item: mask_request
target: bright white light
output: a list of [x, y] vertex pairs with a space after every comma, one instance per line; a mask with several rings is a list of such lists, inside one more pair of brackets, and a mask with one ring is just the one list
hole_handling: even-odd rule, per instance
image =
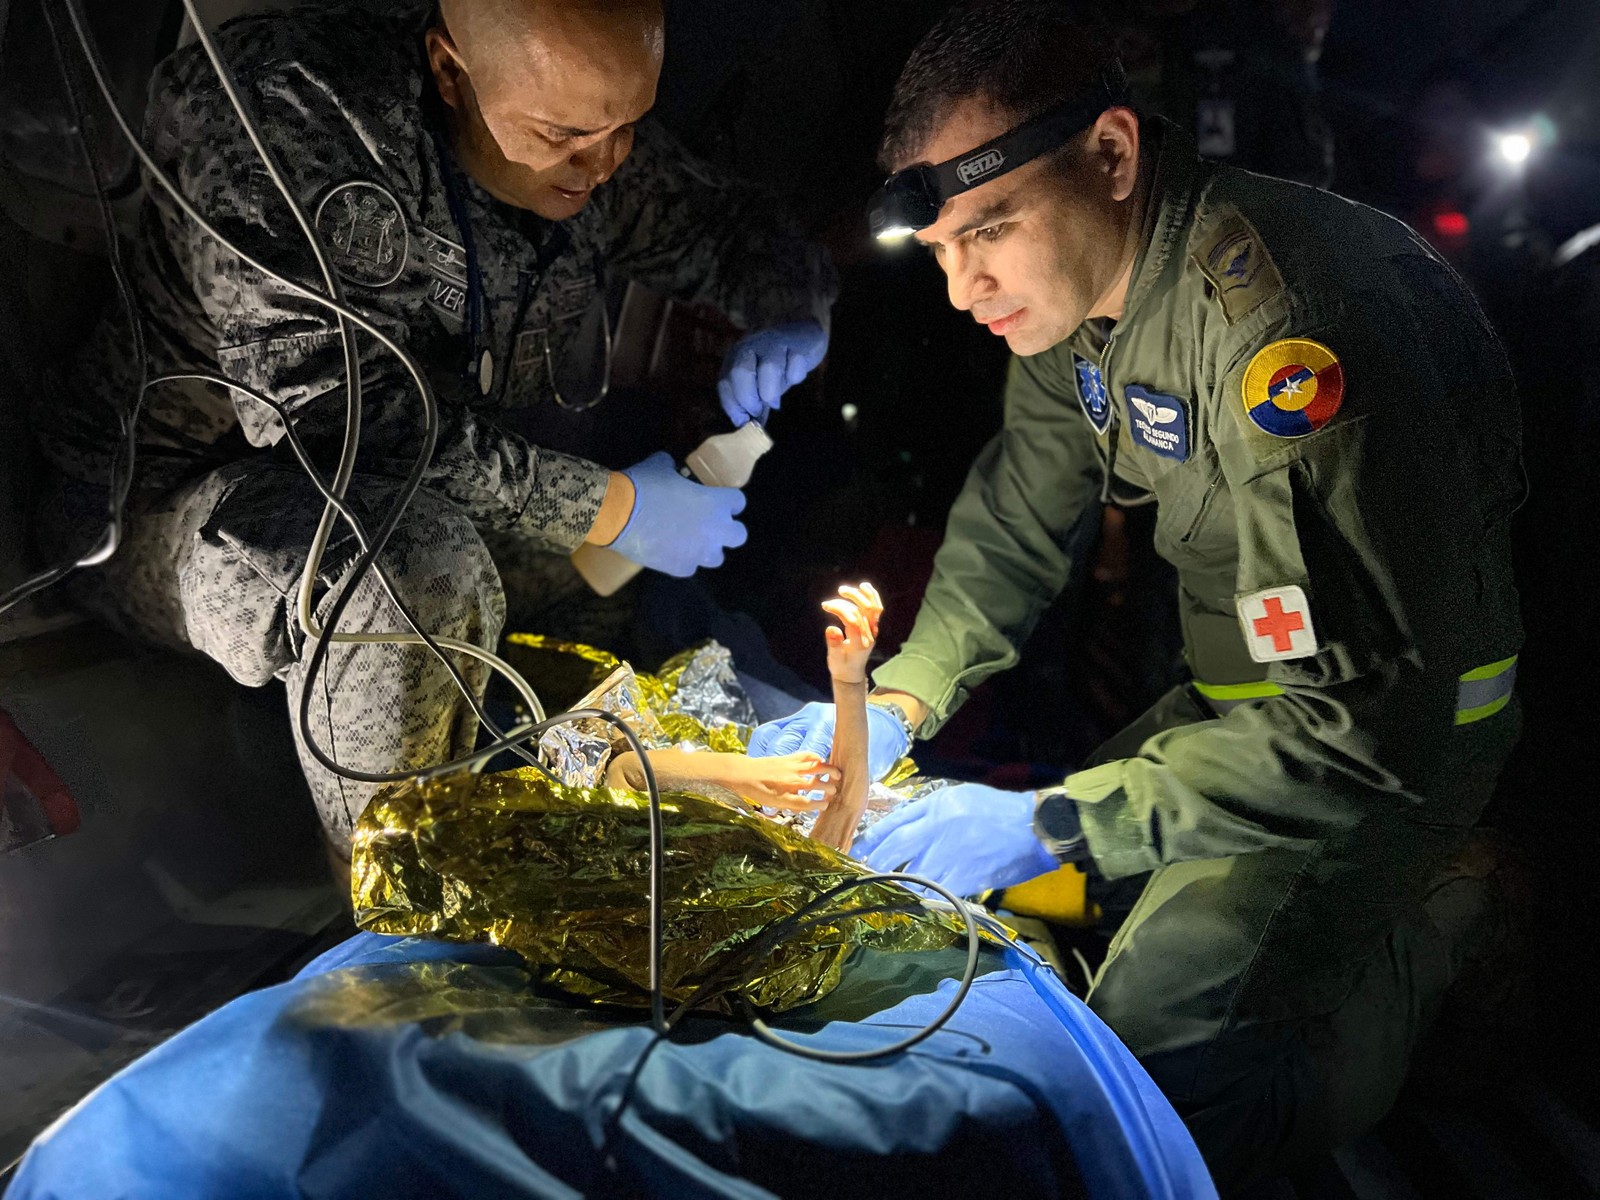
[[1515, 167], [1525, 164], [1533, 152], [1534, 145], [1532, 137], [1526, 133], [1517, 132], [1498, 135], [1496, 139], [1496, 148], [1501, 158], [1508, 164]]
[[889, 226], [876, 235], [879, 241], [898, 241], [910, 236], [915, 232], [910, 226]]
[[853, 403], [847, 403], [841, 406], [841, 417], [847, 423], [853, 422], [857, 418], [859, 411], [858, 406]]

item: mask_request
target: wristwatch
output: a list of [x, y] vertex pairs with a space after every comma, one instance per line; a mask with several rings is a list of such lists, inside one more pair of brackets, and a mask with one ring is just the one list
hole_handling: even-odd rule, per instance
[[1064, 785], [1039, 790], [1036, 794], [1033, 828], [1036, 837], [1057, 860], [1064, 863], [1081, 862], [1089, 856], [1085, 837], [1076, 804]]
[[898, 720], [906, 735], [908, 748], [916, 741], [916, 730], [904, 708], [894, 701], [878, 695], [869, 695], [867, 702], [885, 710]]

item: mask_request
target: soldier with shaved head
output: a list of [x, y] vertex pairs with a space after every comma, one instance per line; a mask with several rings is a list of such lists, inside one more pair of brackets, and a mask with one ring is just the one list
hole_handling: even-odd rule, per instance
[[[433, 3], [341, 1], [232, 21], [217, 36], [255, 118], [326, 247], [346, 298], [421, 364], [438, 398], [440, 429], [422, 487], [381, 560], [426, 629], [494, 648], [510, 602], [523, 619], [573, 634], [619, 610], [586, 593], [568, 559], [584, 543], [608, 546], [643, 566], [686, 577], [744, 541], [741, 493], [684, 480], [662, 452], [615, 471], [618, 421], [607, 405], [613, 298], [624, 280], [718, 309], [746, 334], [729, 354], [719, 397], [733, 424], [764, 418], [823, 357], [835, 280], [826, 256], [781, 219], [770, 196], [718, 177], [650, 121], [665, 46], [660, 0], [449, 0]], [[206, 653], [247, 685], [287, 682], [291, 714], [299, 713], [310, 649], [294, 604], [323, 501], [289, 453], [281, 417], [242, 391], [194, 382], [162, 384], [148, 395], [138, 428], [139, 463], [121, 549], [79, 594], [129, 633]], [[68, 379], [38, 407], [47, 450], [69, 482], [41, 514], [48, 538], [62, 544], [94, 527], [120, 437], [114, 413], [131, 407], [142, 372], [215, 371], [275, 400], [325, 471], [337, 462], [347, 423], [346, 359], [335, 318], [196, 228], [159, 189], [150, 186], [133, 263], [149, 362], [137, 362], [127, 327], [107, 322]], [[293, 280], [320, 281], [316, 263], [205, 57], [192, 47], [165, 61], [154, 77], [144, 136], [157, 161], [230, 241]], [[470, 748], [475, 723], [444, 668], [420, 647], [338, 646], [315, 683], [313, 736], [340, 764], [374, 774], [423, 767]], [[360, 334], [361, 440], [350, 500], [374, 524], [393, 504], [423, 435], [421, 399], [399, 360]], [[333, 846], [347, 854], [350, 832], [373, 789], [325, 769], [301, 746], [303, 764]], [[374, 574], [361, 581], [340, 629], [392, 630], [403, 626]], [[323, 558], [313, 597], [318, 614], [327, 611], [359, 552], [353, 535], [341, 525]], [[481, 690], [482, 667], [464, 660], [461, 667]]]

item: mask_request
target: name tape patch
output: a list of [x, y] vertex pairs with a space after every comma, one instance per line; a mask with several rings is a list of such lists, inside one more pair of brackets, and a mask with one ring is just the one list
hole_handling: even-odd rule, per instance
[[464, 248], [425, 228], [418, 228], [419, 251], [429, 275], [426, 300], [437, 312], [453, 321], [464, 320], [467, 295], [467, 262]]
[[1190, 451], [1189, 419], [1186, 403], [1174, 396], [1153, 391], [1141, 385], [1128, 385], [1124, 390], [1127, 407], [1128, 428], [1135, 443], [1160, 455], [1181, 462], [1188, 459]]

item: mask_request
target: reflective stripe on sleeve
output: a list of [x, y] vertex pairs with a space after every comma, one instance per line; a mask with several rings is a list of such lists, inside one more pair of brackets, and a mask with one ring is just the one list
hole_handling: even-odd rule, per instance
[[[1455, 721], [1455, 725], [1465, 725], [1493, 716], [1505, 707], [1513, 694], [1518, 658], [1512, 657], [1466, 672], [1459, 677]], [[1191, 685], [1220, 718], [1247, 701], [1283, 694], [1283, 688], [1266, 681], [1226, 685], [1209, 684], [1196, 680]]]
[[1506, 706], [1513, 692], [1517, 669], [1517, 655], [1464, 673], [1458, 684], [1456, 725], [1465, 725], [1493, 716]]
[[1220, 717], [1243, 703], [1255, 699], [1283, 694], [1283, 689], [1277, 685], [1266, 681], [1226, 685], [1207, 684], [1197, 680], [1193, 684], [1194, 689], [1204, 698], [1211, 709]]

